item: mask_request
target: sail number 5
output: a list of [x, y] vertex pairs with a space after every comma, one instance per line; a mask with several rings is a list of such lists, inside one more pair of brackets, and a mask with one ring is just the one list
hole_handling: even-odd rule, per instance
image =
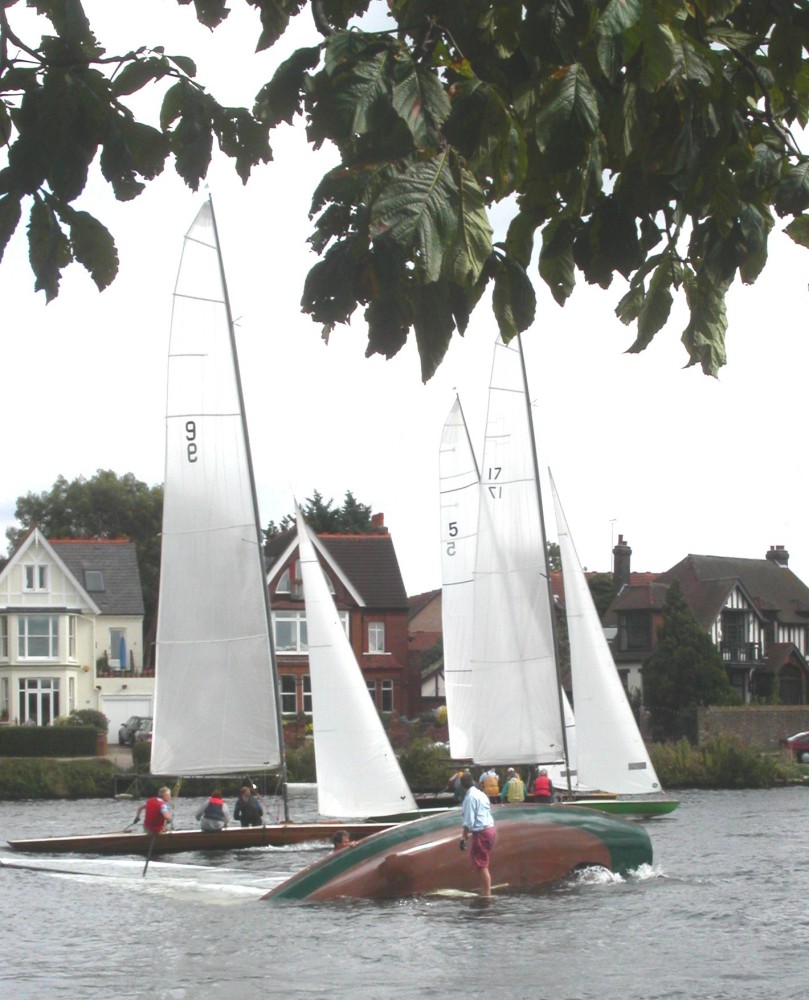
[[[458, 534], [458, 529], [457, 522], [450, 522], [448, 526], [448, 533], [451, 539], [454, 539]], [[450, 556], [454, 556], [456, 549], [456, 544], [454, 540], [452, 540], [447, 543], [446, 553]]]
[[185, 424], [186, 440], [186, 450], [187, 460], [191, 463], [198, 461], [198, 446], [196, 442], [197, 431], [195, 421], [189, 420]]

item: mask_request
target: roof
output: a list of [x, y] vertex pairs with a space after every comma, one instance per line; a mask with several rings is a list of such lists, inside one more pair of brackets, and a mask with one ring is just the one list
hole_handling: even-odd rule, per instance
[[413, 618], [433, 601], [441, 596], [442, 590], [439, 588], [417, 595], [408, 598], [409, 610], [409, 618]]
[[96, 571], [102, 574], [103, 590], [92, 589], [88, 592], [102, 613], [113, 615], [129, 615], [142, 616], [144, 612], [143, 597], [135, 544], [127, 539], [47, 539], [50, 545], [81, 586], [87, 590], [86, 571]]
[[741, 586], [757, 609], [764, 615], [776, 613], [783, 624], [798, 624], [804, 626], [809, 623], [809, 588], [788, 567], [779, 565], [771, 560], [688, 554], [684, 559], [658, 578], [660, 583], [679, 582], [689, 604], [700, 622], [707, 625], [718, 616], [731, 590], [737, 585]]

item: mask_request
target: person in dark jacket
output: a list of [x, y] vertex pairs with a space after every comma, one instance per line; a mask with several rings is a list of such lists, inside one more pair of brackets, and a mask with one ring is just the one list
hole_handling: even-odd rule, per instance
[[196, 812], [196, 819], [200, 821], [201, 830], [207, 832], [214, 832], [224, 829], [229, 824], [229, 810], [227, 804], [223, 801], [220, 789], [215, 789], [206, 803]]
[[260, 800], [256, 794], [254, 786], [245, 785], [240, 789], [240, 793], [234, 809], [234, 820], [238, 820], [242, 827], [258, 826], [262, 825], [263, 807]]

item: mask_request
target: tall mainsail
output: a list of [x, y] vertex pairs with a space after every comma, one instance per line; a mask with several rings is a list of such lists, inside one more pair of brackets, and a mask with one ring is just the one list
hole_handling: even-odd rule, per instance
[[321, 815], [342, 818], [362, 818], [416, 810], [416, 805], [371, 698], [335, 605], [316, 554], [313, 539], [300, 509], [296, 504], [297, 532], [307, 623], [308, 653], [313, 705], [312, 713], [318, 792], [318, 810]]
[[621, 683], [583, 572], [554, 482], [551, 478], [563, 574], [576, 723], [578, 779], [581, 784], [621, 794], [660, 792], [660, 785]]
[[498, 339], [493, 360], [481, 478], [480, 510], [475, 571], [472, 669], [474, 697], [474, 759], [480, 763], [513, 763], [564, 762], [564, 747], [560, 686], [557, 669], [545, 540], [531, 421], [519, 342], [517, 337], [508, 346]]
[[187, 775], [245, 771], [278, 764], [282, 756], [267, 591], [254, 486], [234, 338], [212, 206], [204, 203], [187, 233], [175, 287], [169, 351], [165, 473], [152, 764], [153, 773]]
[[442, 616], [444, 673], [450, 752], [453, 759], [460, 760], [471, 758], [473, 753], [472, 729], [474, 708], [471, 663], [475, 560], [480, 488], [479, 473], [460, 402], [457, 397], [443, 428], [439, 457], [441, 512]]

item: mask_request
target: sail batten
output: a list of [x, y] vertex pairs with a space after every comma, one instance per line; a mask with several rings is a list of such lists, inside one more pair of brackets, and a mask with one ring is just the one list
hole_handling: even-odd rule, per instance
[[206, 201], [186, 235], [174, 293], [168, 367], [166, 422], [166, 453], [152, 760], [153, 773], [180, 775], [233, 773], [280, 764], [281, 755], [273, 655], [262, 550], [246, 425], [222, 266], [211, 205]]

